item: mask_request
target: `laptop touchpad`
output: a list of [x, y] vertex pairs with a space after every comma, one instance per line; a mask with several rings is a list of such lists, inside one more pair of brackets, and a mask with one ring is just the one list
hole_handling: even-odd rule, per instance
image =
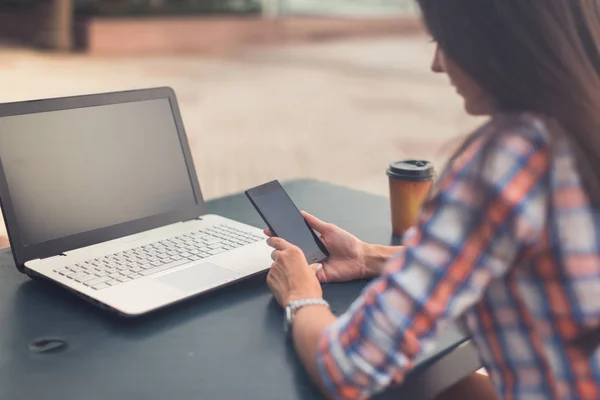
[[156, 280], [186, 292], [193, 292], [228, 282], [241, 276], [241, 274], [229, 270], [210, 263], [203, 263], [182, 270], [155, 278]]

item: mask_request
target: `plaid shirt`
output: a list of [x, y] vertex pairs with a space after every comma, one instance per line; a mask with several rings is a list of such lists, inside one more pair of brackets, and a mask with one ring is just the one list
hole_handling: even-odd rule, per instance
[[317, 360], [322, 379], [334, 398], [348, 399], [365, 398], [401, 380], [419, 354], [430, 350], [444, 322], [464, 318], [481, 358], [499, 394], [505, 399], [600, 399], [600, 350], [591, 356], [582, 354], [569, 343], [585, 329], [600, 324], [600, 213], [593, 209], [584, 190], [566, 140], [550, 134], [557, 126], [528, 114], [496, 116], [480, 129], [477, 137], [446, 170], [439, 181], [438, 191], [405, 241], [405, 248], [389, 261], [381, 277], [372, 282], [346, 313], [320, 338]]

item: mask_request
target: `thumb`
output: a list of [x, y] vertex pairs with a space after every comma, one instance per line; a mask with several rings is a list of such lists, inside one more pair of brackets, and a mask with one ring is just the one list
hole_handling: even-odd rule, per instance
[[319, 264], [314, 264], [310, 265], [310, 267], [315, 273], [318, 280], [322, 283], [327, 283], [327, 278], [325, 272], [323, 268], [324, 268], [322, 264], [318, 263]]
[[302, 215], [308, 223], [310, 227], [320, 233], [324, 233], [323, 231], [327, 230], [327, 228], [328, 224], [322, 221], [316, 217], [304, 211], [300, 211]]
[[323, 265], [319, 263], [315, 264], [310, 265], [311, 270], [316, 274], [318, 274], [323, 269]]

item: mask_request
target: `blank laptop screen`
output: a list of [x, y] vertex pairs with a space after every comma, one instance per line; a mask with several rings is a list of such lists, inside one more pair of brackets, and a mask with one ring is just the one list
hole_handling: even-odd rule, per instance
[[22, 235], [23, 244], [27, 246], [160, 214], [195, 205], [196, 200], [170, 104], [169, 99], [152, 100], [5, 117], [0, 117], [0, 154], [18, 224]]

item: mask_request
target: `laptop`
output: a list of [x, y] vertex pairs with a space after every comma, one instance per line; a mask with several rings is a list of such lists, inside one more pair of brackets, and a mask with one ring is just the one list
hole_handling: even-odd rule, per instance
[[[126, 316], [137, 316], [232, 283], [267, 270], [271, 263], [270, 250], [260, 229], [216, 215], [207, 214], [175, 95], [171, 88], [150, 89], [23, 102], [0, 104], [0, 200], [17, 269], [30, 276], [48, 279], [99, 305]], [[225, 159], [235, 156], [223, 153]]]

